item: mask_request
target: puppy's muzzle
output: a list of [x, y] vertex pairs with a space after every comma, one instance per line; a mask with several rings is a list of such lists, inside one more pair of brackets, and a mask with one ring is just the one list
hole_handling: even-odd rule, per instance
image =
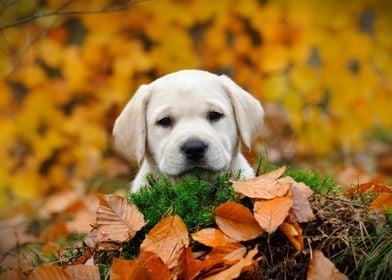
[[187, 160], [196, 162], [202, 160], [207, 152], [208, 146], [206, 143], [198, 139], [190, 139], [185, 142], [180, 148], [182, 153], [185, 157]]

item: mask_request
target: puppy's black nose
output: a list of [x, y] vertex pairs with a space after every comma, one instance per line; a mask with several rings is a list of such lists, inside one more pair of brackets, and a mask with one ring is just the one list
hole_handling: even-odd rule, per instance
[[193, 160], [197, 160], [202, 158], [206, 152], [208, 147], [208, 145], [202, 141], [197, 139], [192, 139], [187, 141], [181, 146], [181, 150], [186, 157], [188, 159]]

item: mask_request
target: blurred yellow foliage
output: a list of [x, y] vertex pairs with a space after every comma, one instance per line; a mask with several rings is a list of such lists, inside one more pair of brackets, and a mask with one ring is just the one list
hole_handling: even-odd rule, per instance
[[[5, 1], [0, 8], [0, 95], [0, 157], [0, 179], [1, 205], [12, 196], [28, 196], [45, 193], [57, 188], [71, 187], [101, 171], [100, 167], [112, 154], [110, 143], [111, 128], [115, 118], [137, 87], [163, 74], [185, 68], [197, 68], [227, 74], [265, 103], [282, 103], [287, 111], [290, 123], [298, 144], [297, 154], [325, 155], [348, 145], [353, 149], [362, 147], [364, 136], [376, 127], [392, 128], [392, 91], [392, 2], [387, 0], [330, 1], [306, 0], [294, 1], [168, 0], [131, 2], [129, 7], [116, 12], [100, 12], [125, 1], [66, 1], [58, 0], [38, 1]], [[5, 26], [27, 16], [54, 11], [59, 15], [48, 16], [10, 27]], [[64, 8], [68, 11], [96, 11], [92, 13], [60, 15]]]

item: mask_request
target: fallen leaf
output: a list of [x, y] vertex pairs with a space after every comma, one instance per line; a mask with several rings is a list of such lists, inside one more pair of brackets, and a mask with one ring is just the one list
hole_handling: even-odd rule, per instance
[[96, 248], [96, 249], [109, 251], [112, 250], [117, 250], [119, 249], [121, 244], [120, 242], [112, 241], [106, 236], [104, 235], [100, 229], [101, 228], [94, 228], [89, 234], [85, 236], [84, 241], [88, 247], [92, 248]]
[[233, 187], [236, 192], [251, 198], [267, 199], [271, 199], [277, 197], [284, 196], [288, 191], [290, 187], [291, 183], [284, 180], [282, 181], [278, 179], [285, 171], [285, 166], [268, 173], [262, 175], [257, 177], [242, 181], [232, 181]]
[[27, 280], [71, 280], [72, 278], [60, 267], [56, 265], [48, 264], [42, 264], [31, 272], [27, 278]]
[[2, 254], [10, 250], [23, 245], [27, 243], [36, 241], [36, 237], [32, 235], [27, 232], [28, 225], [27, 218], [23, 215], [19, 215], [12, 218], [5, 220], [0, 221], [0, 253]]
[[107, 195], [103, 194], [97, 194], [99, 199], [100, 205], [97, 211], [97, 225], [105, 237], [113, 241], [120, 242], [126, 242], [133, 238], [137, 232], [145, 225], [144, 217], [134, 204], [128, 203], [128, 201], [122, 197], [111, 194]]
[[307, 279], [310, 280], [348, 280], [348, 277], [339, 271], [331, 261], [323, 255], [323, 253], [319, 250], [315, 250], [312, 255], [308, 268], [307, 275]]
[[237, 242], [224, 234], [221, 230], [213, 228], [207, 228], [199, 231], [191, 235], [194, 240], [198, 242], [211, 247], [215, 247], [225, 245], [226, 243], [230, 243]]
[[71, 220], [66, 222], [66, 226], [68, 231], [74, 233], [89, 233], [91, 230], [91, 224], [93, 224], [96, 220], [96, 214], [87, 209], [83, 209], [81, 210], [76, 212], [73, 216]]
[[22, 272], [18, 269], [13, 269], [6, 272], [0, 273], [0, 280], [22, 280], [26, 279], [26, 278]]
[[147, 270], [143, 267], [141, 267], [136, 264], [136, 260], [129, 260], [119, 259], [114, 257], [112, 261], [112, 264], [110, 274], [110, 279], [112, 280], [116, 280], [139, 279], [149, 279], [149, 275]]
[[304, 243], [302, 233], [302, 229], [299, 225], [298, 223], [291, 224], [289, 223], [282, 223], [279, 227], [286, 236], [291, 242], [298, 252], [300, 252], [304, 250]]
[[290, 183], [292, 188], [294, 185], [300, 192], [305, 199], [308, 199], [314, 192], [311, 188], [304, 183], [295, 181], [292, 177], [287, 176], [280, 179], [278, 180], [281, 182], [282, 182]]
[[220, 259], [224, 259], [230, 261], [238, 261], [242, 259], [246, 253], [246, 247], [239, 243], [228, 243], [226, 244], [222, 244], [224, 245], [214, 247], [211, 251], [206, 257], [206, 259], [211, 259], [215, 258]]
[[245, 258], [243, 258], [239, 261], [227, 269], [206, 278], [204, 279], [212, 280], [229, 279], [233, 279], [239, 277], [242, 271], [248, 267], [252, 266], [257, 263], [260, 259], [259, 258], [255, 260], [254, 259], [255, 255], [259, 252], [256, 246], [255, 248], [248, 252], [248, 253]]
[[72, 265], [86, 264], [89, 260], [93, 258], [93, 253], [94, 255], [95, 249], [93, 248], [87, 248], [86, 252], [81, 256], [79, 257], [74, 261], [73, 261]]
[[97, 266], [93, 265], [90, 265], [78, 264], [76, 265], [70, 265], [64, 268], [65, 273], [73, 280], [100, 280], [100, 276], [99, 271]]
[[40, 235], [37, 240], [39, 242], [44, 243], [50, 241], [56, 241], [61, 238], [66, 237], [70, 233], [67, 228], [66, 223], [61, 221], [62, 222], [57, 222], [47, 227]]
[[283, 197], [278, 197], [274, 199], [270, 200], [259, 200], [255, 202], [254, 207], [254, 212], [255, 218], [261, 227], [266, 231], [270, 233], [274, 232], [283, 222], [286, 218], [292, 206], [293, 202], [291, 196], [287, 195]]
[[156, 253], [170, 269], [177, 265], [178, 259], [182, 249], [188, 247], [189, 241], [188, 231], [183, 221], [179, 216], [175, 215], [176, 216], [169, 216], [165, 218], [155, 225], [146, 236], [142, 243], [140, 247], [142, 251], [150, 251]]
[[357, 185], [352, 186], [352, 187], [345, 192], [346, 197], [347, 196], [351, 196], [357, 193], [364, 193], [370, 191], [380, 193], [388, 192], [392, 192], [392, 186], [387, 186], [383, 184], [374, 182], [367, 182], [369, 183], [364, 183]]
[[234, 240], [239, 241], [245, 241], [253, 239], [263, 233], [263, 231], [260, 227], [249, 209], [242, 205], [234, 202], [227, 202], [220, 205], [216, 210], [215, 215], [216, 215], [215, 219], [219, 229], [223, 231], [227, 236]]
[[312, 221], [316, 218], [313, 213], [311, 206], [307, 198], [304, 197], [302, 192], [298, 185], [293, 185], [290, 187], [290, 191], [292, 196], [293, 203], [292, 208], [290, 212], [290, 218], [292, 222], [296, 223], [300, 223]]
[[43, 206], [40, 210], [40, 215], [41, 213], [42, 217], [46, 217], [50, 216], [54, 214], [62, 213], [66, 208], [78, 201], [80, 201], [80, 197], [79, 196], [75, 191], [71, 190], [70, 191], [62, 192], [58, 192], [54, 194], [53, 194], [45, 200], [45, 204]]
[[112, 266], [111, 268], [110, 279], [114, 280], [135, 279], [158, 279], [167, 280], [171, 279], [171, 274], [168, 268], [156, 254], [151, 252], [143, 252], [134, 260], [126, 260], [115, 258], [113, 258]]
[[181, 253], [178, 260], [178, 265], [175, 270], [175, 274], [178, 279], [185, 279], [189, 280], [194, 279], [202, 279], [204, 275], [210, 273], [214, 274], [215, 273], [223, 270], [230, 266], [232, 263], [220, 258], [214, 258], [203, 260], [203, 261], [195, 259], [195, 255], [190, 248], [184, 248]]
[[390, 208], [392, 208], [392, 194], [390, 193], [382, 193], [372, 202], [369, 208], [369, 211], [372, 211], [378, 209], [381, 213], [385, 214], [386, 210]]

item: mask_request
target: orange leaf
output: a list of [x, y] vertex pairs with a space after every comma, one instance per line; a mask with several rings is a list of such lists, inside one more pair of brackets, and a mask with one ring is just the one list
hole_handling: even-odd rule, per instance
[[379, 211], [383, 214], [385, 214], [386, 209], [392, 208], [392, 197], [391, 193], [382, 193], [372, 202], [369, 208], [369, 210], [374, 210], [379, 209]]
[[291, 183], [284, 180], [282, 181], [278, 179], [285, 171], [285, 166], [273, 171], [254, 178], [243, 181], [232, 181], [233, 187], [236, 192], [251, 198], [270, 199], [274, 198], [278, 196], [284, 196], [289, 189]]
[[237, 278], [241, 273], [243, 270], [253, 265], [259, 261], [260, 259], [253, 260], [258, 251], [257, 247], [248, 252], [248, 253], [245, 258], [243, 258], [238, 262], [227, 269], [220, 272], [209, 277], [205, 278], [210, 280], [231, 279]]
[[32, 271], [30, 275], [27, 278], [27, 280], [69, 280], [72, 278], [64, 272], [62, 268], [56, 265], [46, 264], [42, 264], [42, 265]]
[[237, 241], [245, 241], [253, 239], [262, 233], [263, 231], [258, 224], [249, 209], [242, 205], [234, 202], [227, 202], [222, 204], [217, 208], [215, 213], [216, 215], [215, 219], [218, 226], [226, 235], [233, 239]]
[[177, 265], [179, 254], [181, 253], [181, 248], [188, 247], [189, 243], [189, 238], [187, 229], [183, 221], [179, 216], [175, 215], [176, 216], [169, 216], [165, 218], [155, 225], [146, 236], [140, 247], [142, 251], [150, 251], [156, 253], [170, 269]]
[[139, 279], [149, 279], [149, 275], [147, 270], [143, 267], [138, 265], [135, 260], [129, 260], [119, 259], [114, 257], [112, 263], [110, 275], [110, 279], [113, 280]]
[[221, 271], [225, 269], [230, 266], [229, 262], [223, 259], [219, 258], [214, 258], [208, 259], [201, 261], [196, 259], [194, 254], [190, 248], [184, 248], [181, 253], [179, 257], [176, 275], [178, 279], [201, 279], [207, 274], [215, 271]]
[[348, 277], [339, 271], [331, 261], [323, 255], [323, 253], [319, 250], [314, 250], [313, 255], [308, 267], [307, 275], [307, 279], [310, 280], [348, 280]]
[[42, 243], [50, 241], [57, 241], [59, 238], [67, 236], [69, 233], [65, 222], [58, 222], [53, 224], [52, 224], [42, 232], [38, 238], [38, 242], [42, 242]]
[[100, 280], [100, 276], [99, 272], [98, 267], [94, 265], [89, 265], [79, 264], [77, 265], [70, 265], [65, 268], [64, 269], [64, 270], [68, 276], [69, 275], [71, 279], [76, 280]]
[[283, 222], [288, 215], [293, 203], [291, 196], [287, 195], [283, 197], [279, 197], [271, 200], [259, 200], [255, 202], [254, 207], [254, 212], [255, 218], [261, 227], [266, 231], [270, 233], [274, 232]]
[[353, 186], [347, 191], [345, 193], [346, 196], [350, 196], [356, 193], [364, 193], [368, 191], [377, 192], [382, 192], [380, 193], [387, 192], [392, 192], [392, 186], [385, 186], [384, 184], [372, 182], [367, 182], [369, 183], [364, 183], [357, 185]]
[[101, 194], [97, 194], [99, 199], [100, 204], [97, 213], [97, 225], [105, 237], [113, 241], [120, 242], [125, 242], [130, 240], [145, 224], [144, 217], [134, 204], [127, 203], [127, 200], [119, 196], [111, 194], [109, 195]]
[[224, 234], [221, 230], [213, 228], [207, 228], [199, 231], [191, 235], [194, 240], [198, 241], [198, 242], [208, 246], [213, 247], [221, 246], [227, 243], [237, 242]]
[[291, 195], [292, 195], [293, 203], [292, 209], [290, 213], [290, 219], [294, 222], [298, 222], [300, 223], [307, 222], [311, 221], [315, 219], [311, 206], [307, 198], [304, 197], [298, 185], [292, 185], [290, 189]]
[[279, 227], [286, 236], [291, 242], [294, 246], [298, 252], [300, 252], [304, 249], [304, 245], [302, 233], [302, 229], [299, 225], [298, 223], [291, 224], [289, 223], [282, 223]]
[[26, 279], [26, 278], [22, 272], [18, 269], [13, 269], [6, 272], [0, 274], [0, 280], [11, 280], [9, 279], [16, 280], [22, 280]]
[[206, 256], [206, 259], [211, 259], [215, 258], [218, 259], [222, 259], [230, 261], [238, 261], [242, 259], [246, 253], [246, 249], [242, 244], [238, 243], [228, 243], [223, 245], [219, 246], [213, 248], [210, 253]]

